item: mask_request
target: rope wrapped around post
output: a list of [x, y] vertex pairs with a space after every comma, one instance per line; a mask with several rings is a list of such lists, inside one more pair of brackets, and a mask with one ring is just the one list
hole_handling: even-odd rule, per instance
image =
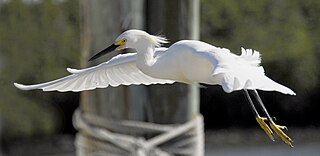
[[150, 123], [138, 121], [124, 120], [120, 120], [116, 121], [100, 117], [94, 114], [84, 113], [79, 110], [76, 110], [73, 119], [74, 125], [79, 131], [76, 137], [75, 143], [77, 156], [106, 156], [104, 155], [113, 156], [173, 156], [177, 155], [186, 156], [204, 156], [203, 118], [200, 114], [186, 123], [177, 125], [166, 125]]

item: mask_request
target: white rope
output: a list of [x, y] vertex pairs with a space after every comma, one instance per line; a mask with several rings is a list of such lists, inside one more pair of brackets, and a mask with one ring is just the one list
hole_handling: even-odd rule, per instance
[[107, 155], [114, 156], [172, 156], [176, 155], [189, 156], [204, 156], [203, 119], [201, 115], [199, 115], [193, 119], [183, 124], [177, 125], [165, 125], [136, 121], [125, 120], [115, 121], [110, 120], [97, 116], [93, 114], [83, 113], [78, 109], [74, 114], [73, 121], [74, 119], [74, 125], [79, 131], [76, 138], [75, 144], [77, 152], [77, 156], [103, 156]]

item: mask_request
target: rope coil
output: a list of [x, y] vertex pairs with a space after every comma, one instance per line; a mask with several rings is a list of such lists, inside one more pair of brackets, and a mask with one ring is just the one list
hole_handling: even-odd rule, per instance
[[74, 125], [79, 131], [76, 137], [75, 143], [77, 156], [157, 156], [173, 156], [177, 155], [186, 156], [204, 156], [203, 122], [203, 118], [200, 114], [193, 119], [183, 124], [175, 125], [167, 125], [150, 123], [138, 121], [124, 120], [116, 121], [100, 117], [91, 113], [84, 113], [77, 109], [74, 114], [73, 121]]

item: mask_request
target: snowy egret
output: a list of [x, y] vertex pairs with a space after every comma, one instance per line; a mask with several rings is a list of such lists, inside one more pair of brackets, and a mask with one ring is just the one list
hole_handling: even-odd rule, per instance
[[[99, 65], [84, 69], [79, 70], [67, 68], [71, 75], [55, 80], [43, 83], [32, 85], [25, 85], [14, 83], [17, 88], [24, 90], [42, 89], [44, 91], [81, 91], [108, 87], [109, 85], [114, 87], [119, 85], [142, 84], [148, 85], [153, 84], [162, 84], [178, 82], [190, 84], [202, 83], [212, 85], [221, 85], [224, 91], [228, 93], [238, 90], [244, 90], [250, 105], [260, 126], [273, 141], [273, 134], [274, 132], [288, 145], [292, 146], [292, 140], [282, 131], [287, 127], [277, 125], [269, 115], [256, 90], [273, 91], [277, 91], [285, 94], [296, 95], [292, 90], [272, 80], [266, 76], [263, 68], [260, 64], [261, 60], [259, 52], [249, 49], [241, 48], [241, 55], [239, 56], [232, 53], [226, 48], [220, 48], [200, 41], [190, 40], [183, 40], [175, 43], [168, 48], [159, 47], [164, 43], [168, 43], [165, 37], [151, 35], [146, 32], [139, 30], [129, 30], [122, 33], [115, 41], [112, 45], [93, 56], [89, 61], [96, 59], [105, 54], [117, 50], [122, 50], [128, 48], [136, 49], [136, 53], [119, 54], [108, 61]], [[261, 117], [255, 107], [247, 90], [251, 90], [263, 111], [266, 117]]]

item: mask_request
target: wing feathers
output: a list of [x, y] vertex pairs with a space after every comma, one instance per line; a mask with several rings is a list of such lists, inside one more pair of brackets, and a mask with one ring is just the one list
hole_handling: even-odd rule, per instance
[[73, 74], [59, 79], [44, 83], [33, 85], [25, 85], [14, 83], [15, 86], [20, 89], [25, 90], [41, 89], [44, 91], [52, 91], [56, 90], [62, 92], [68, 91], [72, 91], [76, 92], [86, 90], [91, 90], [97, 88], [105, 88], [109, 86], [109, 85], [115, 87], [121, 85], [128, 85], [133, 84], [137, 85], [142, 84], [148, 85], [153, 84], [157, 84], [174, 83], [174, 81], [154, 78], [146, 75], [136, 67], [135, 61], [136, 55], [135, 53], [130, 53], [126, 54], [121, 54], [113, 58], [109, 61], [96, 66], [84, 69], [79, 70], [75, 69], [67, 68], [67, 71]]

